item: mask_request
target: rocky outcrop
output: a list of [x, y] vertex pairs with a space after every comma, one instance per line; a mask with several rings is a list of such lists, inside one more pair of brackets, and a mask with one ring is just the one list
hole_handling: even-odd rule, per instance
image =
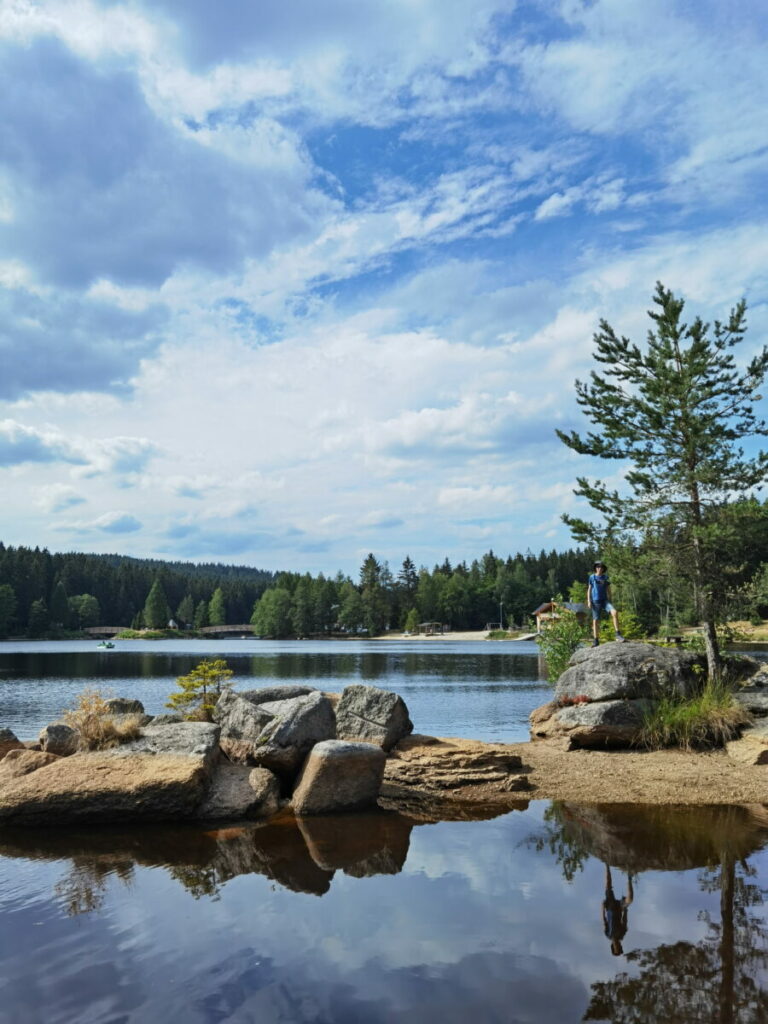
[[734, 700], [744, 708], [750, 715], [759, 718], [768, 716], [768, 688], [762, 682], [752, 683], [734, 691]]
[[706, 673], [706, 661], [702, 655], [638, 642], [616, 643], [611, 642], [596, 648], [584, 648], [577, 650], [569, 662], [569, 666], [556, 683], [555, 700], [585, 697], [590, 701], [608, 701], [628, 699], [658, 699], [661, 695], [689, 697], [700, 690]]
[[700, 690], [706, 677], [706, 667], [703, 655], [637, 642], [603, 644], [597, 648], [583, 648], [576, 651], [566, 670], [557, 681], [554, 700], [534, 711], [530, 717], [532, 739], [555, 739], [563, 741], [571, 748], [618, 749], [631, 747], [638, 740], [646, 717], [661, 697], [689, 697]]
[[370, 686], [355, 684], [345, 688], [336, 709], [336, 736], [340, 739], [376, 743], [388, 752], [401, 739], [413, 732], [413, 724], [410, 719], [406, 705], [397, 694]]
[[311, 693], [318, 692], [315, 688], [308, 685], [296, 684], [281, 684], [258, 689], [243, 691], [237, 691], [238, 695], [256, 705], [262, 705], [269, 702], [292, 699], [296, 697], [305, 696]]
[[0, 822], [17, 824], [50, 825], [82, 822], [145, 821], [177, 820], [193, 817], [204, 796], [207, 776], [203, 758], [156, 754], [117, 758], [109, 753], [86, 753], [60, 758], [22, 776], [6, 777], [6, 759], [0, 763]]
[[0, 731], [0, 761], [11, 751], [26, 749], [24, 744], [20, 741], [10, 729], [2, 728]]
[[116, 715], [145, 715], [145, 708], [141, 701], [135, 699], [120, 697], [116, 697], [106, 701], [107, 706], [111, 714]]
[[247, 763], [251, 754], [258, 745], [261, 732], [274, 716], [262, 709], [246, 697], [226, 687], [222, 692], [213, 711], [213, 720], [221, 726], [220, 744], [222, 749], [229, 759], [236, 763]]
[[202, 820], [235, 820], [243, 818], [266, 818], [276, 813], [280, 805], [280, 795], [278, 779], [265, 768], [251, 768], [247, 766], [229, 764], [221, 762], [215, 769], [206, 798], [195, 814]]
[[53, 723], [48, 725], [40, 732], [38, 740], [41, 750], [63, 757], [75, 754], [79, 745], [79, 735], [76, 730], [63, 723]]
[[292, 795], [291, 805], [295, 815], [325, 814], [362, 808], [375, 804], [378, 797], [384, 772], [385, 754], [377, 745], [366, 743], [352, 743], [339, 740], [328, 740], [315, 745], [306, 759]]
[[[381, 805], [423, 820], [439, 820], [447, 818], [485, 817], [520, 805], [520, 797], [529, 789], [525, 768], [519, 755], [505, 744], [456, 739], [436, 738], [416, 734], [401, 740], [387, 759], [381, 791]], [[485, 808], [488, 813], [476, 813], [479, 808]]]

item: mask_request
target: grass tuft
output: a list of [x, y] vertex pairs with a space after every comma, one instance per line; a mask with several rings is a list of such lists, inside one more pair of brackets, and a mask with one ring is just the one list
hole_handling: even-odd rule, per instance
[[62, 720], [79, 734], [79, 749], [84, 750], [98, 750], [110, 748], [135, 739], [141, 735], [141, 717], [137, 715], [115, 715], [110, 709], [104, 694], [96, 689], [86, 689], [77, 696], [75, 706], [63, 712]]
[[741, 729], [752, 721], [750, 714], [734, 701], [731, 689], [721, 684], [707, 682], [701, 693], [689, 699], [665, 697], [658, 701], [656, 707], [646, 717], [637, 744], [646, 749], [658, 749], [675, 746], [688, 751], [718, 747], [739, 735]]

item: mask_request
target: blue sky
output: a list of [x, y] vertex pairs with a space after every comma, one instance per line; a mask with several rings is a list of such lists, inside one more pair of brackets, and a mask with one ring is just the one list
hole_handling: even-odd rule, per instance
[[369, 550], [397, 565], [407, 553], [419, 564], [571, 544], [559, 515], [574, 510], [573, 480], [591, 468], [557, 441], [553, 429], [579, 426], [572, 381], [589, 372], [592, 334], [602, 316], [631, 337], [645, 335], [647, 307], [657, 278], [686, 297], [692, 312], [722, 317], [742, 295], [748, 300], [750, 330], [743, 357], [766, 342], [768, 278], [766, 9], [758, 0], [528, 0], [263, 0], [127, 2], [0, 0], [0, 537], [7, 543], [318, 571], [355, 571]]

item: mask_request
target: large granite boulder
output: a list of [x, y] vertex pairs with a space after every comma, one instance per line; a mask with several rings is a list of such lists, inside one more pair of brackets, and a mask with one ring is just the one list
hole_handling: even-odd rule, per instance
[[154, 725], [154, 721], [145, 728], [140, 738], [111, 749], [105, 753], [116, 757], [127, 758], [139, 755], [172, 755], [199, 760], [208, 773], [218, 760], [220, 752], [219, 743], [220, 727], [214, 723], [183, 721], [178, 723]]
[[74, 755], [78, 751], [80, 737], [78, 731], [65, 724], [56, 722], [45, 726], [39, 734], [39, 744], [41, 750], [63, 757]]
[[336, 725], [331, 702], [320, 691], [313, 690], [308, 693], [290, 698], [255, 704], [249, 699], [233, 693], [220, 698], [214, 711], [214, 718], [221, 723], [222, 731], [221, 742], [223, 750], [232, 761], [261, 766], [277, 773], [282, 777], [291, 780], [295, 778], [307, 754], [316, 743], [333, 738], [336, 732]]
[[10, 729], [4, 728], [0, 728], [0, 761], [11, 751], [26, 749], [24, 744], [20, 741]]
[[7, 758], [0, 762], [0, 823], [43, 826], [86, 822], [172, 821], [193, 817], [205, 794], [208, 774], [202, 757], [156, 754], [117, 757], [111, 752], [78, 754], [62, 758], [21, 776], [7, 776], [5, 767]]
[[703, 655], [639, 642], [608, 643], [595, 648], [581, 648], [575, 652], [566, 670], [557, 681], [555, 695], [557, 700], [585, 697], [590, 701], [606, 701], [643, 698], [657, 699], [664, 695], [688, 697], [700, 691], [706, 676], [706, 662]]
[[534, 739], [566, 739], [570, 748], [591, 748], [595, 749], [624, 748], [632, 746], [638, 739], [646, 717], [653, 707], [653, 701], [645, 699], [586, 702], [559, 707], [554, 702], [532, 712], [531, 732]]
[[376, 743], [388, 752], [399, 740], [413, 732], [413, 726], [404, 701], [397, 694], [374, 687], [360, 684], [353, 684], [344, 689], [336, 709], [336, 736], [340, 739]]
[[278, 779], [266, 769], [223, 763], [216, 766], [207, 796], [197, 811], [197, 817], [204, 820], [214, 820], [270, 817], [278, 810], [280, 803], [280, 789]]
[[220, 742], [222, 750], [231, 761], [237, 763], [248, 763], [253, 752], [259, 744], [262, 731], [273, 719], [274, 715], [255, 704], [249, 698], [226, 687], [222, 692], [213, 710], [213, 720], [221, 726]]
[[380, 746], [369, 743], [353, 743], [336, 740], [329, 740], [316, 744], [307, 757], [293, 793], [291, 803], [296, 816], [350, 811], [375, 804], [380, 790], [386, 756]]

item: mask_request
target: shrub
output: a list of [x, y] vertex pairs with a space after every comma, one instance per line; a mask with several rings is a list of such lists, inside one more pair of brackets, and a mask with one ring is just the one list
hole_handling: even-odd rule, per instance
[[559, 608], [557, 613], [559, 617], [551, 621], [537, 639], [541, 651], [546, 661], [548, 682], [555, 683], [566, 669], [572, 655], [587, 636], [587, 625], [580, 623], [575, 614], [564, 608]]
[[655, 708], [647, 714], [637, 744], [647, 749], [659, 749], [676, 745], [684, 750], [705, 749], [719, 746], [738, 735], [742, 727], [750, 723], [752, 716], [734, 701], [731, 690], [722, 684], [709, 681], [699, 694], [691, 698], [677, 698], [665, 697], [658, 701]]
[[79, 749], [84, 750], [98, 750], [116, 746], [137, 738], [141, 733], [141, 717], [137, 715], [115, 715], [110, 709], [105, 694], [97, 689], [86, 689], [77, 696], [74, 707], [63, 712], [62, 718], [65, 723], [79, 733]]
[[204, 659], [187, 675], [176, 678], [179, 691], [170, 695], [165, 707], [184, 712], [186, 720], [209, 721], [214, 707], [224, 684], [234, 674], [223, 659]]

